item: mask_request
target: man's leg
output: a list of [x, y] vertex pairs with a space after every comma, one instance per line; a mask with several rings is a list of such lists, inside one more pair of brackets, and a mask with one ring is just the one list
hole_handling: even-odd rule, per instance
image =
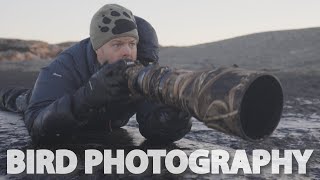
[[0, 90], [0, 109], [3, 110], [14, 112], [22, 113], [26, 110], [30, 97], [32, 90], [33, 89], [19, 88], [3, 88], [1, 89]]

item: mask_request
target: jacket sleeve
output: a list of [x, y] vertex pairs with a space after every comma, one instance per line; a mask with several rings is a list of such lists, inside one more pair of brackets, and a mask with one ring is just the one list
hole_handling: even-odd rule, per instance
[[179, 140], [187, 134], [191, 129], [192, 124], [191, 121], [191, 117], [188, 113], [172, 107], [159, 103], [151, 102], [146, 100], [138, 104], [136, 117], [139, 124], [139, 131], [146, 139], [155, 143], [168, 143]]
[[82, 122], [77, 118], [73, 112], [73, 107], [74, 97], [73, 95], [75, 91], [79, 89], [79, 78], [74, 78], [77, 72], [70, 64], [71, 55], [65, 54], [60, 54], [55, 61], [54, 61], [47, 67], [42, 69], [39, 74], [38, 78], [33, 89], [32, 95], [27, 109], [24, 115], [25, 123], [32, 138], [35, 143], [52, 143], [55, 141], [59, 141], [64, 138], [65, 135], [69, 133], [75, 128], [76, 128], [87, 122]]

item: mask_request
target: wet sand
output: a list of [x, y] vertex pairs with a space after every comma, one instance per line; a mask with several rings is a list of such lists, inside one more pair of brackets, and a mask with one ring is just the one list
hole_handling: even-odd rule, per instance
[[[87, 134], [72, 143], [62, 145], [39, 147], [34, 147], [29, 136], [22, 120], [22, 117], [16, 114], [5, 112], [0, 112], [0, 178], [17, 179], [26, 178], [30, 179], [41, 178], [62, 178], [67, 179], [90, 178], [94, 179], [105, 178], [119, 179], [117, 178], [150, 179], [232, 179], [238, 178], [243, 179], [277, 179], [281, 178], [288, 179], [316, 179], [320, 178], [320, 99], [319, 92], [318, 78], [311, 76], [298, 76], [300, 79], [285, 75], [278, 76], [283, 79], [282, 83], [285, 87], [286, 100], [283, 115], [278, 127], [272, 135], [263, 142], [249, 142], [233, 136], [226, 135], [206, 127], [200, 122], [193, 118], [193, 124], [192, 131], [181, 140], [169, 145], [157, 146], [153, 145], [148, 142], [139, 134], [136, 122], [134, 116], [129, 122], [127, 126], [121, 130], [112, 132], [111, 134]], [[168, 150], [177, 149], [181, 149], [188, 154], [193, 151], [199, 149], [204, 149], [208, 150], [217, 149], [224, 149], [232, 152], [237, 149], [245, 149], [249, 155], [253, 149], [264, 149], [270, 151], [273, 149], [285, 150], [286, 149], [297, 149], [301, 150], [310, 149], [315, 149], [307, 165], [307, 174], [303, 175], [298, 175], [296, 162], [294, 162], [293, 169], [294, 174], [290, 175], [272, 175], [267, 167], [262, 175], [215, 175], [207, 174], [201, 175], [195, 174], [188, 170], [184, 173], [180, 175], [174, 175], [170, 173], [165, 169], [161, 169], [161, 175], [152, 175], [149, 170], [144, 173], [139, 175], [128, 173], [121, 175], [114, 174], [110, 175], [104, 175], [102, 167], [97, 168], [94, 175], [84, 175], [83, 157], [81, 155], [85, 149], [125, 149], [125, 151], [129, 151], [133, 149], [157, 149], [155, 148]], [[80, 160], [76, 170], [72, 173], [64, 176], [54, 175], [27, 175], [23, 173], [19, 175], [6, 175], [6, 150], [11, 149], [19, 149], [23, 150], [36, 148], [57, 149], [70, 149], [77, 153]], [[14, 86], [31, 87], [38, 73], [35, 72], [0, 71], [0, 87]]]

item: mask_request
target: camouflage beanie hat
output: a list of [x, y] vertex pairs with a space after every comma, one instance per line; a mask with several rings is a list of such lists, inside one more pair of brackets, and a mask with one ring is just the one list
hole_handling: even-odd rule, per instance
[[91, 21], [90, 28], [90, 39], [94, 50], [98, 49], [106, 43], [111, 40], [115, 38], [127, 36], [136, 38], [138, 41], [139, 37], [138, 35], [137, 26], [134, 17], [131, 11], [119, 5], [115, 4], [107, 4], [98, 10], [94, 15]]

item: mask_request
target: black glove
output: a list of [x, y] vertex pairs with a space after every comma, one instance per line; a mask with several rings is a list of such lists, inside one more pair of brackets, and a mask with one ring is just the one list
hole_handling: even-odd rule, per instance
[[115, 103], [124, 102], [129, 100], [129, 95], [128, 82], [125, 78], [124, 73], [127, 67], [127, 60], [121, 60], [117, 62], [112, 64], [107, 64], [102, 67], [99, 71], [92, 75], [88, 82], [82, 87], [74, 94], [74, 111], [77, 112], [87, 108], [97, 108], [110, 103]]

